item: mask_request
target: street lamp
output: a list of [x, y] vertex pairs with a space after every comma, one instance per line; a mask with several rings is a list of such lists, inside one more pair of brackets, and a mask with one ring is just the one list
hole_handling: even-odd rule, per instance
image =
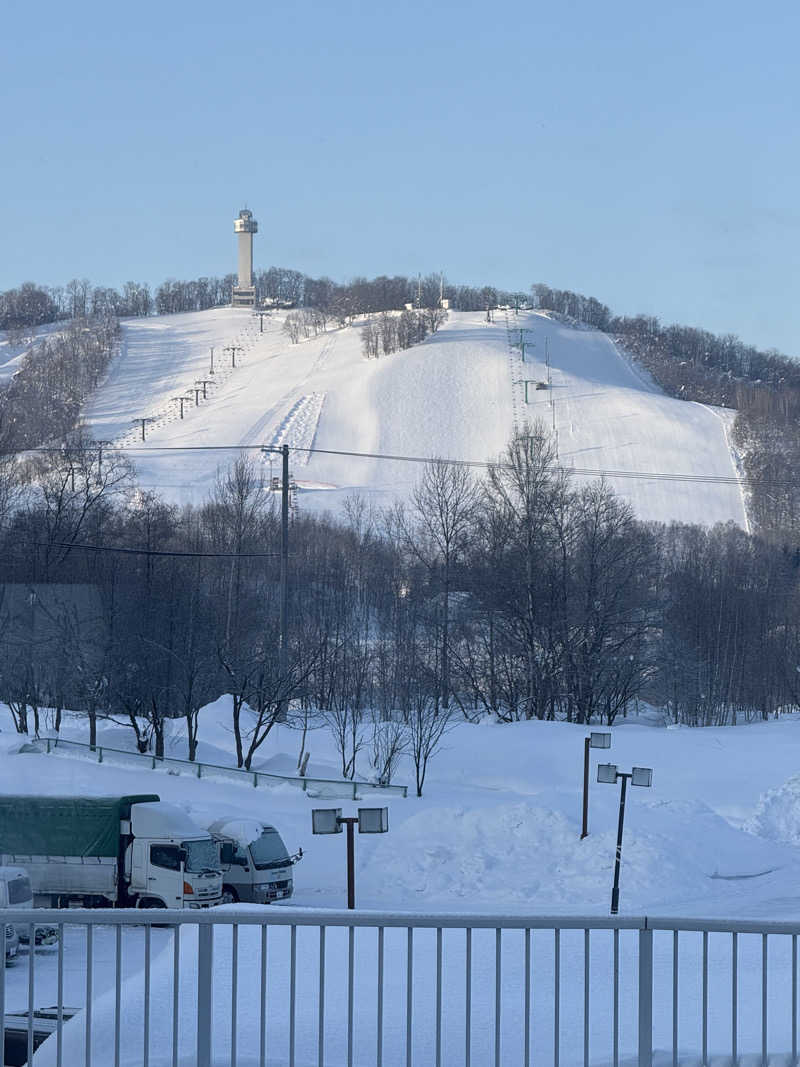
[[618, 779], [622, 780], [620, 800], [618, 830], [616, 850], [614, 880], [612, 891], [611, 906], [611, 914], [615, 916], [618, 912], [619, 894], [619, 882], [627, 781], [631, 779], [631, 784], [635, 786], [648, 787], [652, 786], [652, 768], [633, 767], [631, 772], [620, 772], [615, 764], [599, 764], [597, 782], [605, 784], [615, 784]]
[[347, 831], [347, 865], [348, 909], [354, 910], [355, 904], [354, 826], [358, 825], [359, 833], [388, 833], [388, 808], [359, 808], [357, 816], [343, 817], [341, 808], [334, 809], [312, 809], [312, 834], [341, 834], [343, 825]]
[[581, 840], [588, 836], [588, 801], [589, 779], [589, 748], [597, 748], [606, 749], [611, 747], [611, 733], [592, 731], [584, 740], [584, 764], [583, 787], [582, 826]]

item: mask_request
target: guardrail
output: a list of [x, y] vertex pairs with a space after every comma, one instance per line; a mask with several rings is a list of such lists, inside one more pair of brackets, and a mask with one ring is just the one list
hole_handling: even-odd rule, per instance
[[98, 763], [108, 762], [117, 765], [133, 764], [139, 766], [149, 763], [152, 770], [163, 768], [172, 773], [220, 779], [254, 787], [282, 784], [288, 784], [301, 789], [315, 797], [349, 798], [357, 800], [366, 793], [380, 792], [407, 797], [408, 787], [404, 785], [381, 785], [360, 780], [319, 778], [281, 775], [267, 772], [228, 767], [202, 762], [185, 760], [174, 757], [160, 757], [150, 754], [118, 749], [103, 745], [92, 746], [88, 744], [60, 738], [40, 738], [35, 744], [46, 744], [46, 753], [51, 754], [60, 749], [65, 751], [76, 750], [84, 754], [96, 756]]
[[[47, 957], [38, 949], [0, 973], [0, 1015], [27, 1013], [29, 1052], [34, 1048], [34, 1008], [54, 1004], [55, 1031], [37, 1055], [37, 1065], [103, 1067], [210, 1067], [215, 1063], [332, 1067], [433, 1067], [529, 1067], [533, 1063], [567, 1067], [626, 1064], [737, 1062], [797, 1061], [799, 923], [730, 922], [639, 917], [462, 915], [332, 911], [273, 906], [262, 910], [162, 911], [0, 911], [0, 923], [56, 924], [60, 938]], [[68, 975], [70, 1007], [83, 1009], [65, 1024], [64, 992]]]

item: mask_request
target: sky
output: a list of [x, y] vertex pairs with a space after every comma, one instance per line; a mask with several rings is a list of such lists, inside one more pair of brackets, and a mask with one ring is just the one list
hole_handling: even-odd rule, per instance
[[406, 3], [307, 0], [302, 4], [226, 5], [199, 0], [142, 1], [134, 5], [4, 0], [0, 47], [0, 290], [31, 280], [53, 286], [81, 276], [103, 285], [228, 273], [236, 268], [233, 218], [246, 203], [258, 219], [255, 267], [277, 264], [344, 281], [354, 276], [444, 271], [450, 281], [526, 290], [538, 280], [598, 297], [620, 314], [651, 313], [800, 356], [800, 304], [795, 297], [800, 243], [797, 41], [800, 37], [800, 8], [787, 0], [767, 0], [756, 6], [732, 0], [680, 0], [659, 6], [626, 0], [592, 0]]

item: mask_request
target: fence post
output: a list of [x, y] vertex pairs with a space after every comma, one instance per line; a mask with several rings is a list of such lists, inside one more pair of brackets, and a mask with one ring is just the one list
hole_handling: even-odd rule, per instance
[[207, 923], [198, 925], [197, 1030], [197, 1067], [211, 1067], [212, 1059], [212, 1022], [213, 1002], [212, 992], [213, 970], [213, 926]]
[[647, 928], [639, 930], [638, 957], [638, 1067], [652, 1067], [653, 1025], [653, 931]]

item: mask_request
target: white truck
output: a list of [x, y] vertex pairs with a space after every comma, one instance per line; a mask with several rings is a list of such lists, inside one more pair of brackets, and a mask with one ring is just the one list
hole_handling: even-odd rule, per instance
[[23, 867], [30, 878], [34, 906], [139, 907], [203, 908], [221, 903], [222, 878], [217, 847], [209, 833], [196, 825], [179, 807], [163, 802], [156, 794], [101, 797], [0, 796], [0, 864]]
[[291, 897], [293, 890], [293, 866], [302, 856], [302, 849], [290, 856], [279, 833], [274, 827], [249, 818], [227, 818], [217, 819], [207, 826], [218, 847], [223, 880], [222, 903], [244, 902], [265, 904]]
[[[0, 910], [31, 910], [34, 906], [30, 877], [26, 869], [15, 866], [0, 866]], [[37, 925], [34, 930], [35, 944], [52, 944], [59, 938], [56, 927]], [[30, 938], [30, 924], [14, 924], [20, 942], [27, 942]]]

